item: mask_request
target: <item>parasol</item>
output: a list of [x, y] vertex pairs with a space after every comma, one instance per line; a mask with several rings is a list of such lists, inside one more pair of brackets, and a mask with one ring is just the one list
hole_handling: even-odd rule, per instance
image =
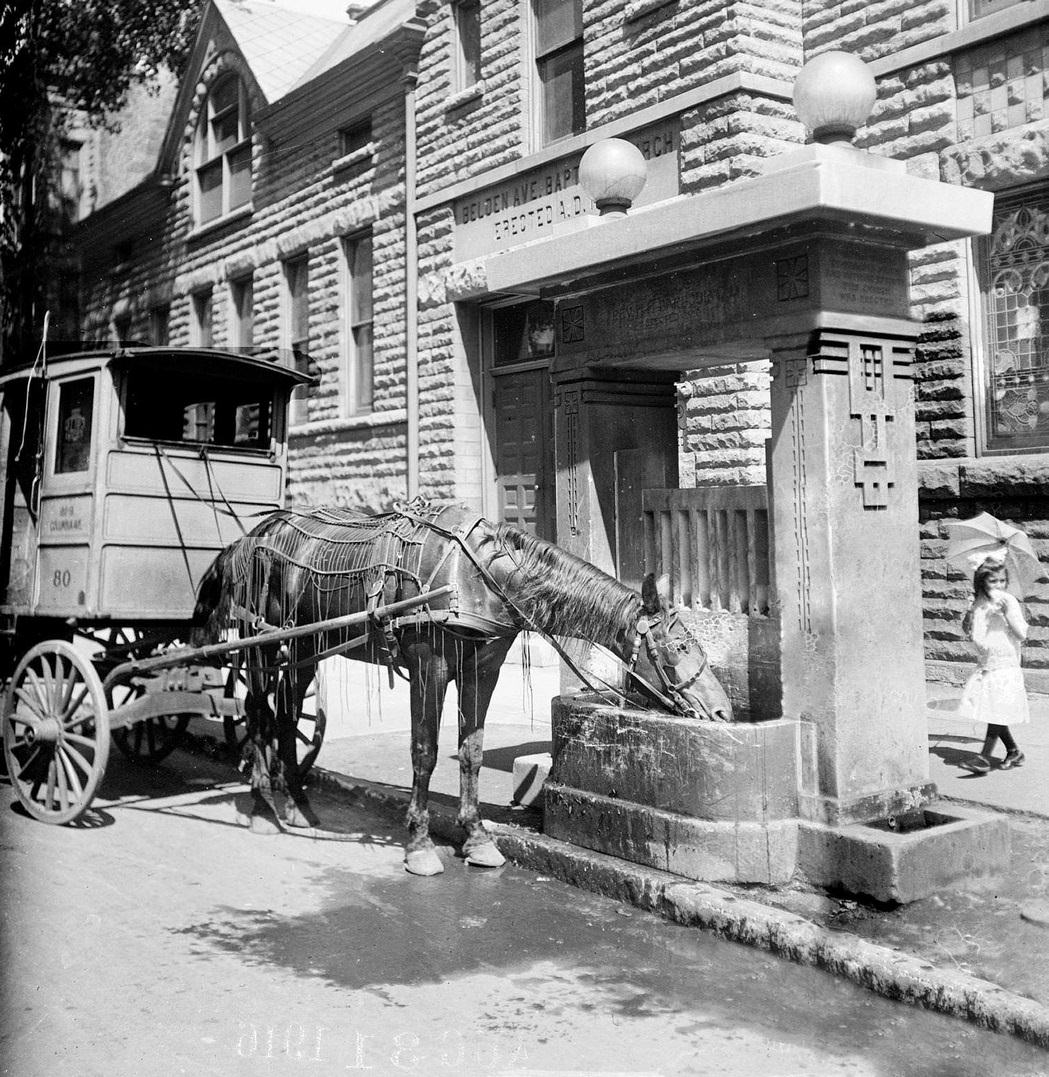
[[969, 520], [943, 522], [948, 536], [947, 560], [967, 570], [970, 576], [988, 557], [1000, 561], [1006, 569], [1009, 577], [1009, 590], [1022, 599], [1031, 589], [1034, 582], [1044, 576], [1045, 571], [1028, 537], [1023, 531], [984, 512]]

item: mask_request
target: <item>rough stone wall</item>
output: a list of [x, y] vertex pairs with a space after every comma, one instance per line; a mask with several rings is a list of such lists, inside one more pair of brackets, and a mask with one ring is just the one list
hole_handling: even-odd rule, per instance
[[[701, 0], [688, 3], [623, 3], [619, 0], [602, 0], [584, 5], [584, 45], [587, 69], [587, 112], [589, 125], [595, 127], [736, 72], [750, 72], [790, 80], [801, 63], [801, 5], [795, 0], [775, 0], [726, 4], [719, 0]], [[763, 135], [759, 125], [747, 132], [755, 140]], [[765, 133], [775, 139], [784, 137], [781, 131]]]
[[839, 3], [823, 1], [805, 4], [803, 26], [806, 59], [829, 49], [841, 49], [858, 54], [867, 61], [885, 57], [930, 40], [955, 29], [955, 6], [952, 0], [845, 0]]
[[[254, 135], [252, 214], [194, 232], [192, 211], [193, 137], [201, 94], [185, 128], [177, 175], [164, 214], [139, 235], [129, 256], [117, 266], [112, 252], [96, 251], [85, 276], [89, 334], [110, 337], [113, 318], [130, 316], [132, 338], [148, 341], [151, 309], [159, 303], [170, 303], [169, 336], [174, 346], [193, 342], [193, 293], [212, 289], [214, 345], [233, 345], [232, 280], [252, 274], [255, 345], [287, 348], [284, 262], [292, 257], [308, 258], [310, 369], [319, 382], [308, 391], [305, 421], [291, 427], [288, 495], [293, 504], [337, 502], [369, 510], [383, 509], [406, 492], [403, 127], [403, 101], [397, 88], [393, 96], [372, 112], [374, 154], [371, 160], [336, 172], [329, 166], [340, 155], [337, 126], [317, 123], [306, 131], [273, 129]], [[347, 415], [344, 241], [368, 230], [372, 234], [374, 273], [374, 401], [371, 415]], [[232, 54], [217, 52], [203, 74], [203, 85], [237, 63]]]
[[[672, 3], [599, 1], [582, 6], [588, 128], [594, 128], [736, 73], [758, 74], [788, 81], [802, 64], [801, 4], [796, 0], [725, 5], [718, 0]], [[420, 195], [424, 197], [536, 151], [529, 128], [529, 73], [522, 69], [525, 41], [518, 0], [493, 0], [482, 7], [482, 84], [473, 94], [454, 93], [451, 78], [452, 11], [448, 4], [433, 13], [420, 63], [419, 107]], [[451, 279], [451, 215], [444, 207], [420, 217], [420, 360], [422, 483], [425, 492], [471, 500], [480, 496], [479, 444], [480, 416], [468, 352], [453, 306], [459, 281]], [[731, 367], [684, 378], [686, 426], [682, 433], [681, 474], [716, 483], [762, 482], [768, 422], [753, 411], [752, 398], [768, 391], [767, 373], [746, 363]], [[681, 115], [680, 178], [682, 192], [695, 193], [757, 172], [763, 160], [803, 141], [803, 131], [786, 100], [741, 90], [711, 100]], [[757, 432], [743, 426], [750, 417], [760, 424]], [[746, 402], [742, 421], [734, 414]]]
[[418, 187], [420, 196], [520, 158], [528, 106], [520, 73], [522, 48], [519, 0], [491, 0], [482, 5], [481, 34], [481, 82], [471, 91], [455, 93], [452, 78], [453, 4], [435, 5], [420, 59], [420, 79], [417, 93], [419, 162]]
[[763, 360], [715, 366], [692, 372], [679, 386], [684, 425], [680, 472], [682, 486], [763, 485], [766, 480], [765, 443], [771, 432], [769, 403], [770, 383], [769, 363]]
[[104, 205], [123, 194], [149, 174], [154, 168], [168, 115], [174, 102], [177, 86], [173, 76], [162, 68], [148, 84], [134, 84], [129, 91], [127, 104], [117, 119], [119, 130], [113, 133], [104, 127], [95, 129], [90, 140], [92, 150], [85, 177], [92, 189], [88, 200], [91, 209]]

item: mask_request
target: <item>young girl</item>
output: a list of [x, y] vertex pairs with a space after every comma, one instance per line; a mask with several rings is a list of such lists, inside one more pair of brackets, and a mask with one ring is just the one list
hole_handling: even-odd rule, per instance
[[1000, 738], [1006, 751], [1005, 759], [999, 765], [1001, 769], [1010, 769], [1023, 763], [1025, 756], [1018, 748], [1008, 727], [1029, 722], [1030, 717], [1020, 661], [1020, 646], [1027, 636], [1028, 628], [1019, 601], [1006, 591], [1008, 577], [1004, 564], [993, 558], [988, 558], [975, 570], [973, 584], [973, 602], [963, 620], [963, 628], [977, 647], [979, 654], [978, 667], [964, 687], [958, 714], [988, 723], [985, 740], [980, 754], [961, 765], [978, 774], [988, 773], [992, 764], [991, 754]]

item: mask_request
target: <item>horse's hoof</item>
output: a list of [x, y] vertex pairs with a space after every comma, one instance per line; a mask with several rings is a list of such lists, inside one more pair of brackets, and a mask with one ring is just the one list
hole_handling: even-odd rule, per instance
[[286, 810], [284, 822], [288, 827], [303, 829], [313, 828], [319, 826], [319, 818], [307, 807], [301, 808], [297, 805], [293, 805]]
[[250, 820], [250, 829], [253, 834], [267, 836], [281, 833], [281, 827], [271, 816], [253, 814]]
[[463, 852], [467, 863], [476, 866], [492, 868], [499, 867], [505, 864], [505, 859], [498, 849], [495, 843], [489, 840], [469, 848], [464, 848]]
[[443, 873], [444, 866], [435, 850], [431, 848], [423, 848], [406, 852], [404, 862], [405, 870], [412, 874], [422, 876], [431, 876]]

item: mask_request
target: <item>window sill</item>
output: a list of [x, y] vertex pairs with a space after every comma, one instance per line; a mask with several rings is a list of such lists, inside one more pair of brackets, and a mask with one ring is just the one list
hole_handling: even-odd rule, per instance
[[482, 99], [485, 93], [485, 80], [480, 80], [473, 85], [458, 91], [446, 98], [443, 107], [445, 113], [457, 110], [475, 101]]
[[998, 451], [974, 457], [924, 458], [918, 460], [918, 475], [919, 497], [924, 501], [1004, 497], [1040, 498], [1049, 484], [1049, 449], [1034, 448], [1021, 452]]
[[374, 156], [375, 148], [374, 141], [350, 153], [344, 155], [332, 161], [329, 169], [333, 174], [337, 172], [366, 162], [370, 163]]
[[1049, 11], [1047, 0], [1026, 0], [999, 11], [968, 22], [955, 30], [873, 61], [869, 65], [876, 78], [880, 79], [900, 71], [949, 56], [962, 50], [976, 47], [986, 42], [1021, 30], [1044, 20]]
[[625, 8], [623, 16], [624, 25], [634, 22], [664, 7], [677, 2], [677, 0], [632, 0]]
[[199, 239], [249, 218], [253, 215], [254, 210], [253, 203], [250, 202], [223, 216], [196, 227], [188, 234], [187, 238], [190, 242]]
[[403, 423], [407, 422], [407, 410], [402, 408], [347, 417], [294, 424], [289, 431], [289, 437], [295, 439], [305, 438], [323, 434], [331, 434]]

